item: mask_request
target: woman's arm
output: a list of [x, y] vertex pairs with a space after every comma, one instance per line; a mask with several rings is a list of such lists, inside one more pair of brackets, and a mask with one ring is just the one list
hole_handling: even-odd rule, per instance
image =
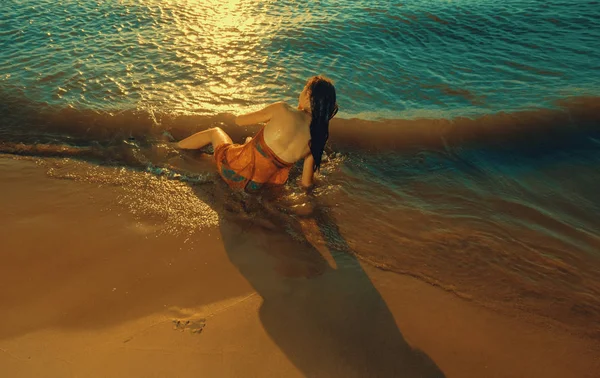
[[314, 172], [313, 168], [314, 164], [314, 159], [311, 153], [305, 158], [304, 162], [301, 181], [301, 185], [306, 188], [312, 187], [313, 181]]
[[284, 102], [279, 102], [269, 105], [261, 110], [254, 112], [238, 116], [235, 119], [235, 123], [240, 126], [246, 126], [255, 124], [259, 123], [268, 122], [273, 116], [276, 113], [284, 106]]

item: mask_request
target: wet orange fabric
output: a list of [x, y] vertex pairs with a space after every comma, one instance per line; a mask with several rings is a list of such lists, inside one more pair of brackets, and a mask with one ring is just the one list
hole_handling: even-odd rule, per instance
[[252, 190], [257, 190], [266, 184], [281, 185], [286, 183], [292, 164], [286, 162], [280, 159], [266, 144], [264, 140], [264, 128], [262, 128], [253, 139], [244, 145], [234, 144], [224, 144], [220, 145], [215, 149], [214, 154], [218, 171], [221, 176], [232, 188]]

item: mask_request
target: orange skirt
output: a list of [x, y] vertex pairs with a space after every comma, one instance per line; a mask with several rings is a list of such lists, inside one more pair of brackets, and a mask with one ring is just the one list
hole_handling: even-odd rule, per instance
[[230, 187], [237, 189], [244, 189], [252, 191], [260, 189], [264, 184], [282, 185], [287, 182], [290, 170], [293, 164], [281, 160], [266, 144], [264, 140], [264, 128], [262, 128], [253, 139], [244, 145], [234, 144], [224, 144], [217, 146], [214, 151], [214, 155], [218, 171], [221, 177], [227, 182]]

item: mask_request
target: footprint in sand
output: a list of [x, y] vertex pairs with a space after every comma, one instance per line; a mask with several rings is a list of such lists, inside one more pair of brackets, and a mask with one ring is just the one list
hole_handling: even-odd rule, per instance
[[205, 326], [206, 319], [202, 318], [203, 319], [191, 320], [183, 320], [173, 319], [173, 325], [174, 323], [173, 329], [183, 332], [187, 329], [193, 334], [198, 334], [202, 332]]

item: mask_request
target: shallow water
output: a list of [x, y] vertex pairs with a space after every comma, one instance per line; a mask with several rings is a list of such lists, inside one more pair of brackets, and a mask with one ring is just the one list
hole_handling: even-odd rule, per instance
[[[339, 3], [323, 1], [311, 7], [290, 1], [263, 3], [247, 1], [213, 2], [101, 1], [6, 1], [0, 7], [0, 151], [4, 153], [39, 157], [49, 176], [123, 188], [119, 204], [141, 218], [154, 220], [165, 232], [190, 233], [216, 225], [218, 212], [229, 212], [299, 239], [314, 237], [300, 225], [314, 217], [314, 207], [325, 208], [337, 222], [342, 238], [339, 248], [381, 268], [411, 275], [493, 308], [524, 310], [597, 337], [600, 326], [600, 71], [600, 53], [593, 43], [600, 38], [600, 4], [592, 1], [409, 1], [401, 3], [370, 1]], [[305, 194], [296, 184], [299, 168], [295, 168], [288, 188], [254, 197], [229, 192], [216, 175], [209, 157], [200, 153], [175, 152], [161, 140], [165, 130], [178, 139], [213, 125], [224, 127], [238, 142], [257, 129], [235, 128], [224, 113], [237, 114], [282, 99], [294, 104], [307, 76], [321, 72], [335, 79], [341, 112], [331, 125], [331, 141], [316, 190]]]

